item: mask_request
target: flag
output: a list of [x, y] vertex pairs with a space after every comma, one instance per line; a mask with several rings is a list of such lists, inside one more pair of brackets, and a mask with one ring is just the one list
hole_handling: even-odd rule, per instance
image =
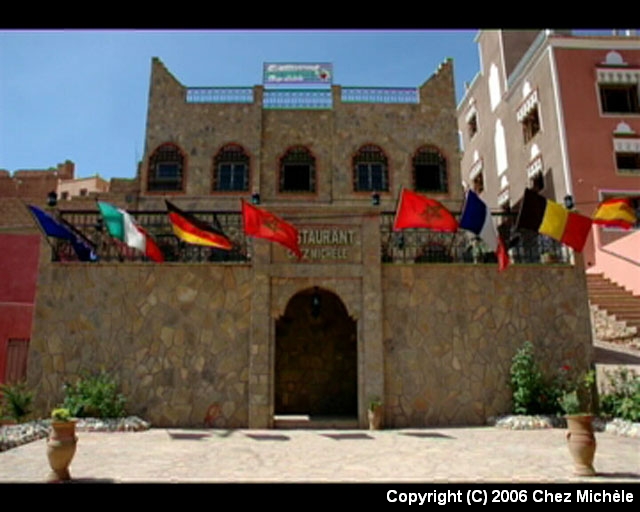
[[175, 236], [185, 242], [196, 245], [208, 246], [216, 249], [231, 250], [233, 245], [221, 229], [213, 226], [178, 208], [167, 200], [165, 200], [168, 211], [169, 218], [172, 225]]
[[635, 204], [639, 198], [628, 197], [623, 198], [611, 198], [600, 203], [593, 215], [593, 223], [607, 226], [618, 227], [629, 229], [633, 227], [638, 221]]
[[153, 261], [160, 262], [164, 262], [164, 257], [162, 252], [156, 244], [152, 237], [141, 227], [137, 225], [131, 216], [126, 211], [108, 203], [98, 201], [97, 204], [106, 226], [107, 230], [111, 236], [121, 241], [129, 247], [134, 248], [140, 251]]
[[516, 228], [525, 228], [550, 237], [570, 247], [579, 252], [583, 250], [591, 228], [593, 219], [568, 210], [558, 203], [547, 199], [530, 189], [525, 189], [524, 198], [516, 224]]
[[48, 236], [69, 241], [80, 261], [97, 261], [98, 257], [95, 252], [95, 245], [64, 220], [55, 218], [46, 212], [34, 206], [29, 205], [28, 208], [40, 226], [46, 236]]
[[262, 238], [279, 243], [292, 251], [298, 258], [302, 258], [302, 253], [299, 247], [298, 240], [298, 231], [295, 227], [271, 213], [251, 205], [242, 199], [242, 211], [244, 230], [245, 234], [255, 237]]
[[453, 215], [439, 202], [403, 188], [394, 221], [393, 228], [394, 231], [409, 228], [427, 228], [436, 231], [440, 231], [457, 232], [458, 224]]
[[459, 227], [472, 232], [479, 236], [491, 251], [496, 253], [498, 261], [498, 270], [501, 271], [507, 268], [509, 262], [509, 258], [503, 241], [497, 232], [492, 220], [490, 212], [486, 205], [474, 191], [468, 189], [459, 223]]

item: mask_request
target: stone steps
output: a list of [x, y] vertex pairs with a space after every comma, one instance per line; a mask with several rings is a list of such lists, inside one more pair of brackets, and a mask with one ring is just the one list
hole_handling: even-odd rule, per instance
[[587, 274], [587, 285], [589, 301], [591, 304], [613, 316], [619, 321], [623, 322], [630, 327], [635, 327], [640, 333], [640, 297], [634, 295], [630, 292], [608, 279], [602, 274]]
[[339, 429], [343, 430], [350, 429], [358, 429], [358, 419], [354, 417], [315, 416], [303, 415], [274, 415], [274, 429], [312, 429], [316, 430], [329, 429]]

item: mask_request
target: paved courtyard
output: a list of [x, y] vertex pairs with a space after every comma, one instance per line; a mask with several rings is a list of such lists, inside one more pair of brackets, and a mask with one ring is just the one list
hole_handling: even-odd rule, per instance
[[[366, 431], [362, 430], [206, 430], [154, 429], [141, 432], [78, 432], [77, 451], [70, 468], [72, 478], [78, 482], [136, 482], [140, 483], [169, 482], [393, 482], [397, 483], [428, 482], [512, 482], [516, 483], [587, 482], [617, 482], [640, 483], [640, 439], [620, 436], [610, 433], [596, 433], [597, 449], [594, 465], [598, 474], [594, 477], [573, 476], [571, 458], [566, 444], [565, 429], [520, 430], [514, 431], [493, 427]], [[46, 454], [46, 440], [42, 439], [25, 445], [0, 453], [0, 482], [44, 482], [49, 470]]]

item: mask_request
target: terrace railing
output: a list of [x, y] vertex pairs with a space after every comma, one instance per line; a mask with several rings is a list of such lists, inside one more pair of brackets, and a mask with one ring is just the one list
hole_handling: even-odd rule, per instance
[[[381, 262], [386, 263], [496, 263], [497, 258], [494, 252], [489, 251], [480, 238], [468, 231], [460, 229], [456, 233], [438, 232], [425, 229], [407, 229], [397, 232], [392, 231], [394, 212], [386, 212], [381, 215]], [[536, 233], [515, 231], [515, 214], [492, 213], [493, 222], [506, 244], [512, 263], [539, 263], [543, 262], [570, 263], [571, 253], [566, 247], [554, 240]]]
[[391, 103], [398, 104], [403, 103], [412, 104], [416, 104], [420, 103], [419, 94], [418, 88], [401, 88], [369, 87], [342, 87], [341, 96], [341, 101], [345, 103]]
[[[381, 245], [381, 263], [493, 263], [497, 261], [495, 253], [491, 252], [480, 239], [462, 228], [455, 233], [436, 232], [426, 229], [406, 229], [396, 233], [392, 229], [395, 212], [384, 212], [380, 214]], [[220, 228], [233, 243], [233, 250], [227, 251], [184, 243], [174, 235], [166, 212], [150, 211], [128, 212], [155, 240], [162, 251], [167, 262], [201, 263], [219, 263], [228, 262], [245, 263], [251, 261], [251, 245], [244, 234], [240, 212], [220, 211], [190, 212], [198, 218]], [[566, 247], [554, 240], [536, 233], [515, 231], [515, 214], [494, 213], [491, 218], [506, 244], [513, 264], [542, 262], [571, 263], [571, 253]], [[147, 261], [141, 252], [126, 246], [108, 234], [97, 211], [83, 210], [79, 211], [60, 211], [59, 215], [96, 246], [96, 251], [101, 261]], [[73, 247], [66, 241], [53, 239], [52, 244], [54, 261], [77, 261]]]
[[[174, 235], [168, 216], [166, 212], [150, 211], [129, 212], [138, 224], [144, 228], [154, 239], [162, 251], [167, 262], [247, 262], [251, 259], [249, 246], [243, 232], [241, 214], [237, 212], [220, 211], [192, 212], [197, 218], [222, 229], [225, 234], [233, 243], [233, 249], [229, 251], [202, 246], [184, 243]], [[100, 261], [146, 261], [146, 257], [139, 251], [128, 247], [111, 237], [104, 226], [100, 214], [96, 211], [61, 211], [60, 216], [95, 245]], [[65, 240], [56, 240], [53, 249], [53, 261], [72, 261], [76, 259], [73, 247]]]
[[252, 87], [203, 87], [201, 88], [188, 88], [186, 91], [186, 103], [254, 103], [254, 93]]

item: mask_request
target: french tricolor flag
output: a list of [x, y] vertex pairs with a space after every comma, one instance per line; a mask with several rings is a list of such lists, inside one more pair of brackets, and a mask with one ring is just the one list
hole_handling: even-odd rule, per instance
[[490, 212], [486, 205], [478, 196], [474, 191], [468, 189], [459, 223], [460, 228], [465, 229], [474, 233], [481, 238], [490, 250], [496, 253], [498, 261], [498, 270], [501, 271], [507, 268], [509, 262], [509, 258], [504, 244], [502, 240], [498, 235], [492, 220]]

